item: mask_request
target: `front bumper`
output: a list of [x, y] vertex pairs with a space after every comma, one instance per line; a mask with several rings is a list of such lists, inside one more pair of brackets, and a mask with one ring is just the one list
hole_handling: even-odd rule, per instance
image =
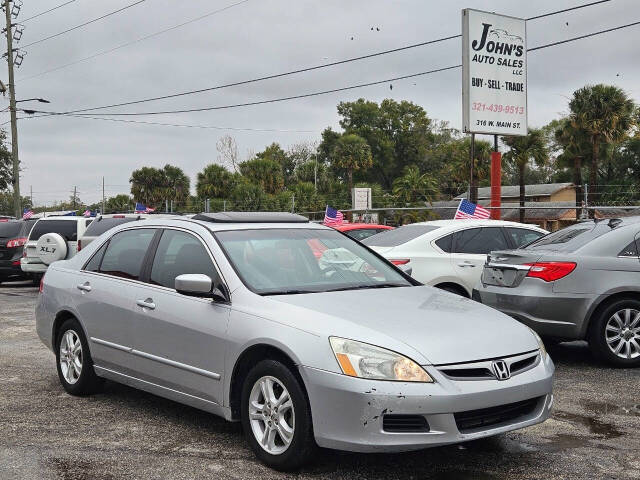
[[[554, 368], [553, 361], [548, 357], [534, 368], [503, 381], [493, 380], [474, 380], [456, 381], [450, 380], [433, 367], [425, 367], [436, 382], [431, 384], [376, 381], [361, 379], [307, 367], [299, 367], [310, 399], [315, 439], [320, 447], [361, 452], [386, 452], [415, 450], [442, 445], [467, 441], [490, 436], [543, 422], [549, 417], [553, 401], [552, 388]], [[539, 397], [533, 410], [526, 414], [508, 421], [461, 432], [454, 416], [454, 412], [464, 412], [510, 404]], [[429, 431], [410, 433], [391, 433], [383, 429], [383, 418], [390, 415], [422, 415], [429, 424]]]
[[586, 332], [585, 320], [589, 317], [590, 309], [594, 302], [595, 296], [591, 294], [561, 293], [555, 292], [546, 284], [541, 287], [528, 285], [528, 289], [520, 288], [510, 288], [480, 285], [474, 290], [472, 298], [480, 303], [494, 308], [514, 318], [535, 330], [539, 335], [568, 339], [583, 339]]

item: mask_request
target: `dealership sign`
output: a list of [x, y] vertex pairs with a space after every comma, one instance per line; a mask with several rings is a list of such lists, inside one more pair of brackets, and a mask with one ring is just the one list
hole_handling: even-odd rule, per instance
[[463, 130], [468, 133], [508, 135], [527, 135], [527, 69], [526, 46], [526, 20], [469, 9], [464, 9], [462, 15], [463, 47]]

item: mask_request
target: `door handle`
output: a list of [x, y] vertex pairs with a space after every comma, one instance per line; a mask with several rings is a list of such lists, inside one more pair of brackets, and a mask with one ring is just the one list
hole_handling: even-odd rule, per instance
[[89, 292], [93, 289], [92, 288], [89, 283], [90, 282], [84, 282], [86, 283], [77, 285], [77, 288], [82, 291], [85, 292]]
[[476, 266], [475, 264], [468, 262], [462, 262], [457, 264], [459, 265], [457, 266], [464, 267], [470, 267], [475, 268]]
[[146, 308], [151, 310], [155, 309], [156, 305], [155, 304], [151, 298], [147, 298], [146, 300], [137, 300], [136, 304], [142, 308]]

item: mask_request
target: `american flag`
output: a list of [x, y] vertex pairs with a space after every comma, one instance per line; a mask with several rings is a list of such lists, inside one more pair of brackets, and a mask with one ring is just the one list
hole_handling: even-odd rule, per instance
[[34, 215], [34, 212], [29, 208], [24, 208], [23, 213], [23, 217], [22, 217], [24, 220], [29, 219]]
[[454, 219], [486, 219], [490, 217], [490, 211], [465, 199], [462, 199], [455, 214]]
[[135, 210], [136, 213], [150, 213], [154, 211], [156, 209], [149, 207], [148, 207], [141, 203], [136, 203]]
[[83, 216], [86, 217], [91, 217], [92, 215], [91, 211], [88, 209], [84, 211]]
[[332, 226], [337, 226], [342, 224], [344, 220], [344, 216], [343, 213], [327, 205], [326, 208], [324, 221], [324, 225], [334, 227]]

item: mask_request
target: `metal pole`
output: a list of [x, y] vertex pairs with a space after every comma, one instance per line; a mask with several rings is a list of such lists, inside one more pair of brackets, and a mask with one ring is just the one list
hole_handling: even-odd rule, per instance
[[77, 186], [74, 186], [73, 196], [73, 200], [72, 205], [73, 203], [73, 209], [76, 210], [76, 206], [77, 190]]
[[165, 199], [165, 213], [167, 213], [169, 209], [168, 203], [168, 199]]
[[294, 213], [295, 211], [295, 195], [292, 195], [292, 202], [291, 209], [291, 213]]
[[13, 43], [12, 33], [10, 0], [4, 0], [6, 23], [7, 49], [8, 74], [9, 82], [10, 105], [9, 105], [11, 125], [12, 153], [12, 168], [14, 204], [14, 210], [16, 218], [21, 218], [22, 214], [22, 209], [20, 191], [20, 178], [18, 145], [15, 90], [14, 73], [14, 63], [12, 41]]
[[226, 200], [223, 200], [223, 211], [227, 212], [226, 211]]
[[105, 189], [105, 180], [103, 175], [102, 180], [102, 212], [100, 213], [104, 214], [105, 212]]
[[30, 200], [31, 206], [33, 209], [33, 193], [32, 184], [30, 187]]
[[470, 151], [470, 178], [469, 189], [468, 200], [473, 202], [473, 195], [472, 193], [474, 181], [475, 147], [475, 134], [473, 133], [471, 134]]
[[501, 212], [500, 213], [501, 199], [501, 155], [498, 149], [498, 136], [494, 134], [494, 150], [491, 154], [491, 207], [495, 207], [491, 211], [491, 218], [493, 219], [500, 220]]

